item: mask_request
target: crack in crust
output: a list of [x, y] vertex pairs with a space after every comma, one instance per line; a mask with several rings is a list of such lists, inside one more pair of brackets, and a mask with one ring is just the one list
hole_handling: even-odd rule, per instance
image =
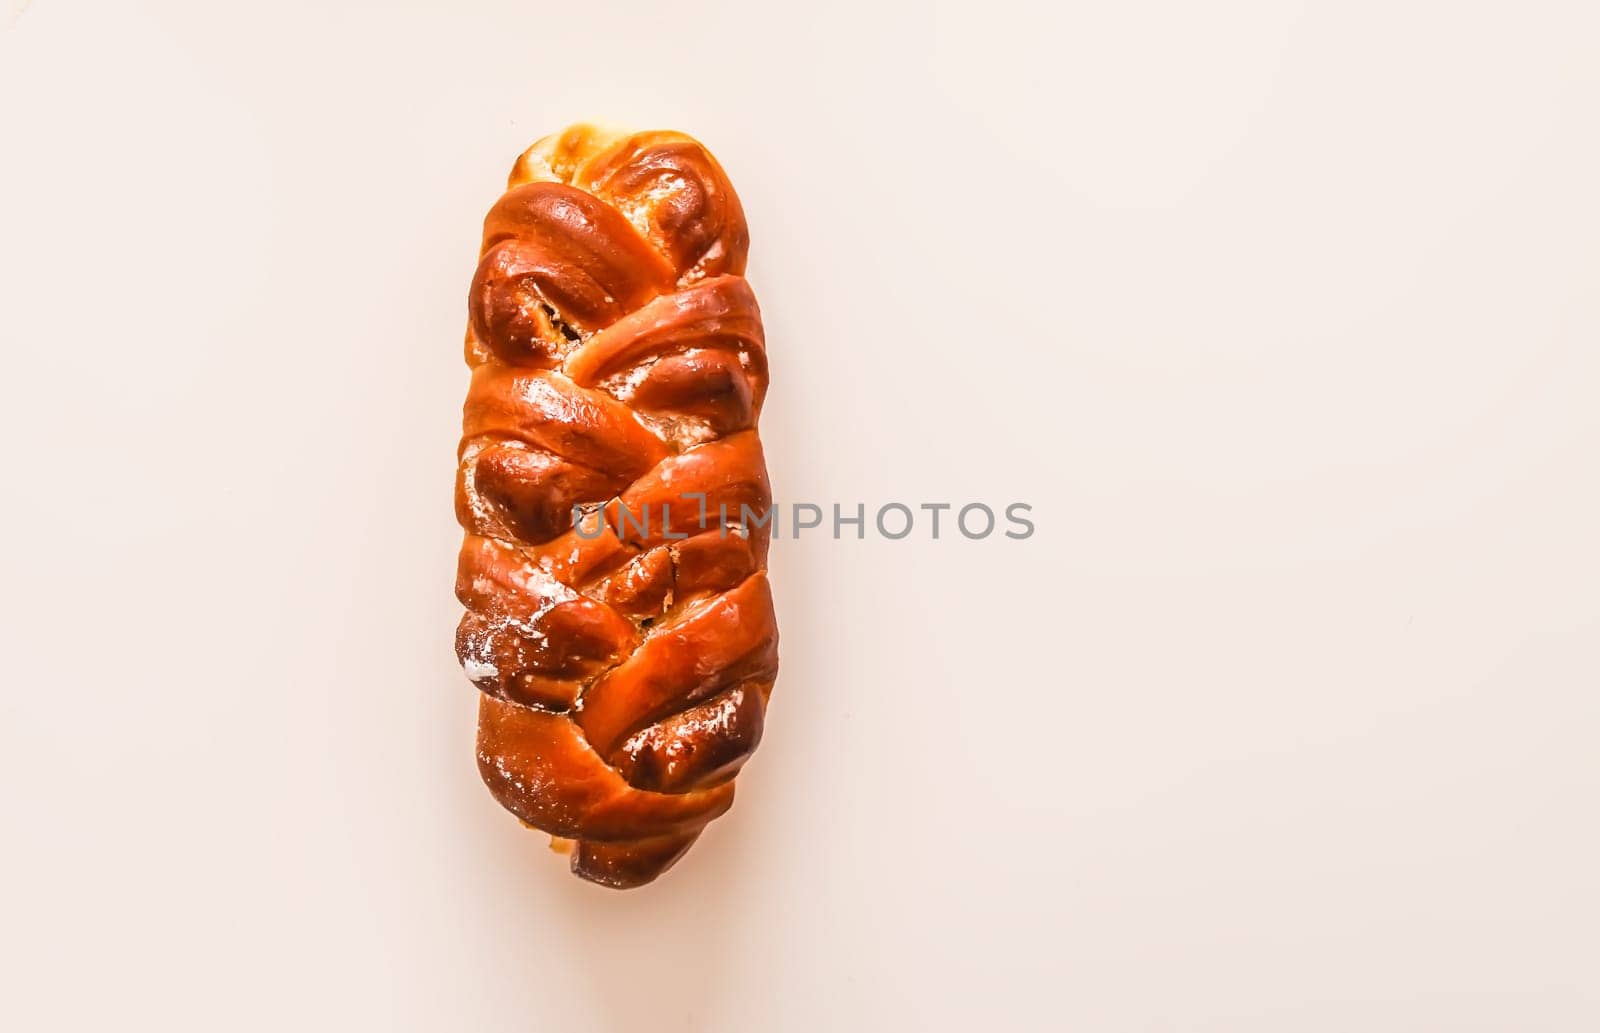
[[731, 806], [736, 772], [758, 745], [777, 666], [777, 633], [765, 568], [770, 529], [743, 525], [742, 510], [766, 511], [771, 493], [756, 427], [767, 384], [765, 341], [756, 300], [743, 276], [749, 237], [738, 199], [717, 161], [696, 140], [671, 132], [618, 133], [580, 124], [538, 142], [517, 160], [504, 195], [490, 208], [470, 295], [465, 355], [472, 370], [458, 458], [456, 513], [465, 533], [455, 590], [466, 610], [455, 637], [458, 658], [481, 694], [478, 750], [479, 771], [496, 800], [527, 824], [568, 841], [573, 872], [605, 886], [626, 887], [648, 883], [683, 855], [707, 823]]

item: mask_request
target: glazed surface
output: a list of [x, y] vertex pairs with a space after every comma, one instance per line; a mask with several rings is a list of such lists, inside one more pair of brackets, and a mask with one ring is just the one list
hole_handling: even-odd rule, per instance
[[722, 169], [699, 142], [675, 132], [615, 133], [579, 125], [537, 143], [516, 162], [506, 191], [489, 211], [470, 292], [466, 358], [472, 370], [459, 453], [455, 511], [465, 532], [455, 590], [466, 610], [455, 637], [458, 657], [480, 696], [479, 771], [497, 801], [526, 823], [570, 843], [573, 872], [617, 888], [643, 884], [669, 867], [732, 802], [735, 775], [759, 742], [777, 667], [777, 635], [766, 571], [770, 490], [756, 424], [768, 382], [764, 335], [755, 298], [743, 276], [749, 239], [742, 209]]

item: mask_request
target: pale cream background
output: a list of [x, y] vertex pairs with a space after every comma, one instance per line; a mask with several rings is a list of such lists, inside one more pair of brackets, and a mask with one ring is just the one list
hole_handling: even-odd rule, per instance
[[[0, 39], [5, 645], [0, 724], [0, 1026], [15, 1030], [971, 1030], [1579, 1033], [1600, 1028], [1600, 547], [1600, 64], [1591, 2], [762, 4], [106, 4], [34, 0]], [[734, 809], [666, 879], [627, 896], [582, 885], [485, 795], [472, 766], [473, 694], [453, 661], [451, 466], [465, 373], [458, 351], [479, 220], [521, 146], [572, 119], [593, 117], [694, 131], [720, 155], [746, 199], [775, 374], [764, 432], [779, 496], [789, 500], [1033, 502], [1040, 530], [1029, 542], [780, 542], [772, 556], [786, 657], [768, 735]]]

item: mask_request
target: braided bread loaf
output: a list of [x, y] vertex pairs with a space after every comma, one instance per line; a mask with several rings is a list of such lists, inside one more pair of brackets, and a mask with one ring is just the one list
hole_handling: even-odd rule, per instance
[[459, 454], [455, 509], [465, 534], [456, 591], [466, 610], [455, 639], [458, 658], [480, 691], [478, 769], [494, 797], [527, 825], [549, 832], [581, 877], [609, 886], [640, 886], [668, 868], [732, 802], [735, 774], [757, 745], [777, 667], [777, 636], [766, 572], [769, 525], [744, 517], [768, 512], [770, 491], [756, 425], [767, 382], [763, 326], [744, 272], [748, 236], [741, 205], [718, 163], [691, 137], [669, 132], [618, 134], [580, 125], [539, 141], [518, 159], [504, 194], [486, 216], [480, 261], [470, 291], [466, 358], [472, 369]]

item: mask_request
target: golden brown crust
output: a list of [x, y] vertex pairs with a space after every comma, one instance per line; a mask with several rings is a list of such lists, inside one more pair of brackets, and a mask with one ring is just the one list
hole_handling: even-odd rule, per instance
[[749, 237], [738, 198], [711, 154], [689, 137], [671, 132], [621, 133], [580, 125], [535, 143], [515, 164], [506, 192], [489, 211], [469, 297], [466, 354], [473, 373], [464, 412], [456, 491], [456, 514], [465, 531], [456, 591], [466, 610], [456, 635], [457, 655], [482, 694], [478, 749], [479, 770], [495, 798], [524, 822], [572, 842], [571, 868], [583, 878], [619, 888], [648, 882], [684, 854], [705, 825], [731, 806], [734, 775], [759, 742], [777, 663], [777, 634], [765, 569], [769, 527], [743, 517], [766, 512], [771, 496], [756, 426], [767, 383], [765, 344], [757, 303], [743, 275]]

